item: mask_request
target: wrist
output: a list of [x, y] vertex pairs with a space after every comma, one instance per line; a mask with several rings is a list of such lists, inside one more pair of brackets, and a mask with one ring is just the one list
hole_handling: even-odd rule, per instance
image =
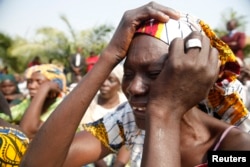
[[167, 100], [166, 102], [154, 101], [152, 101], [148, 103], [147, 110], [148, 117], [150, 117], [154, 119], [158, 119], [160, 122], [161, 120], [165, 121], [170, 119], [170, 120], [174, 119], [175, 120], [181, 120], [186, 110], [180, 105], [175, 105], [174, 103], [170, 102], [168, 104]]
[[111, 68], [112, 66], [112, 68], [122, 61], [122, 60], [124, 56], [122, 58], [122, 53], [112, 45], [108, 45], [103, 51], [100, 56], [100, 58], [98, 62], [97, 63], [101, 62], [105, 64], [106, 67], [110, 65]]

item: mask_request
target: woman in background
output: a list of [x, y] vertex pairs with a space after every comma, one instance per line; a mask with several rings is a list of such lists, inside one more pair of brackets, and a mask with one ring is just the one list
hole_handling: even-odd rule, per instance
[[24, 98], [24, 95], [20, 92], [18, 87], [18, 83], [15, 78], [14, 75], [10, 74], [3, 74], [0, 79], [0, 89], [2, 92], [10, 107], [20, 103]]
[[[105, 116], [106, 114], [114, 112], [116, 108], [127, 100], [125, 96], [121, 90], [121, 86], [123, 74], [123, 68], [122, 64], [118, 64], [113, 70], [108, 77], [103, 83], [98, 92], [92, 101], [85, 115], [82, 120], [80, 125], [80, 129], [83, 130], [82, 124], [96, 121]], [[98, 161], [97, 160], [94, 164], [95, 167], [99, 167], [114, 166], [116, 167], [129, 166], [128, 160], [129, 162], [130, 153], [126, 147], [125, 146], [117, 153], [119, 154], [111, 154]], [[88, 165], [86, 166], [91, 166], [92, 164]]]
[[11, 110], [12, 119], [8, 116], [4, 114], [0, 114], [0, 117], [7, 121], [12, 123], [19, 124], [30, 138], [32, 138], [41, 125], [49, 116], [63, 99], [67, 90], [66, 83], [66, 78], [61, 68], [55, 65], [51, 64], [43, 64], [39, 65], [33, 66], [27, 69], [25, 73], [27, 80], [27, 87], [29, 91], [29, 97], [25, 98], [22, 102], [17, 105], [12, 107]]

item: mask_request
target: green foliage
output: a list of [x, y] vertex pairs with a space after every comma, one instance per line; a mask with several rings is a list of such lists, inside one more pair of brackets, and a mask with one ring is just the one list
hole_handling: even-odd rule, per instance
[[1, 64], [6, 64], [12, 72], [20, 73], [24, 72], [27, 67], [28, 62], [34, 58], [32, 57], [39, 56], [42, 63], [47, 63], [52, 60], [57, 63], [64, 65], [66, 69], [69, 65], [69, 56], [74, 53], [78, 52], [78, 48], [82, 48], [82, 53], [86, 58], [92, 50], [96, 53], [100, 53], [107, 44], [109, 40], [110, 35], [114, 28], [111, 26], [106, 25], [102, 25], [86, 30], [82, 30], [78, 32], [74, 30], [70, 23], [65, 16], [61, 16], [61, 18], [65, 23], [68, 27], [69, 32], [66, 33], [70, 36], [67, 36], [65, 32], [59, 30], [51, 27], [42, 27], [37, 30], [35, 36], [30, 40], [19, 37], [15, 37], [15, 39], [12, 39], [4, 34], [0, 34], [0, 58], [3, 63]]
[[10, 37], [8, 37], [8, 36], [1, 33], [0, 34], [0, 47], [6, 50], [7, 48], [11, 46], [12, 41]]
[[8, 36], [1, 33], [0, 34], [0, 57], [1, 61], [0, 68], [1, 70], [4, 66], [8, 66], [8, 70], [11, 71], [19, 71], [20, 69], [18, 65], [17, 67], [17, 62], [18, 62], [17, 58], [11, 57], [9, 53], [9, 49], [12, 45], [13, 43], [12, 39]]
[[98, 26], [100, 27], [94, 27], [94, 28], [90, 30], [84, 31], [81, 32], [80, 35], [82, 38], [82, 45], [84, 49], [85, 53], [85, 56], [88, 56], [91, 51], [94, 51], [95, 53], [99, 53], [106, 47], [108, 40], [109, 42], [110, 37], [109, 35], [111, 34], [114, 28], [111, 26], [103, 25]]

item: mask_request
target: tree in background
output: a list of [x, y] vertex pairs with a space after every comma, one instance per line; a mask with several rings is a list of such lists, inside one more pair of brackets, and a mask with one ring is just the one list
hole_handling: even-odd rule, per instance
[[35, 36], [30, 40], [20, 37], [16, 37], [13, 39], [3, 34], [0, 34], [0, 57], [3, 64], [7, 64], [11, 70], [18, 73], [22, 73], [26, 69], [28, 62], [36, 56], [39, 55], [41, 62], [46, 63], [50, 62], [51, 60], [55, 60], [60, 63], [67, 68], [68, 64], [69, 56], [74, 53], [80, 48], [82, 48], [82, 54], [87, 57], [91, 51], [95, 51], [96, 53], [100, 53], [110, 39], [110, 35], [113, 31], [114, 27], [107, 25], [102, 25], [98, 26], [85, 30], [77, 31], [73, 28], [68, 20], [65, 16], [61, 16], [62, 21], [64, 21], [68, 28], [68, 32], [66, 33], [62, 31], [55, 28], [49, 27], [42, 27], [37, 30]]
[[[20, 72], [19, 71], [21, 70], [19, 66], [16, 65], [18, 61], [18, 58], [11, 56], [10, 51], [9, 53], [9, 49], [13, 44], [13, 40], [8, 36], [4, 34], [0, 33], [0, 70], [1, 70], [5, 67], [7, 67], [9, 72], [16, 71]], [[21, 64], [21, 61], [20, 62]]]

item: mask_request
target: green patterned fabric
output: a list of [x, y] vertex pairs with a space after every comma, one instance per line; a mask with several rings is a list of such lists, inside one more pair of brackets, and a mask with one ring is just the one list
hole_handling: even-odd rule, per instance
[[[17, 105], [14, 106], [10, 108], [12, 116], [12, 119], [7, 115], [3, 113], [0, 113], [0, 118], [4, 119], [6, 121], [11, 123], [18, 124], [20, 121], [26, 110], [30, 104], [31, 100], [30, 98], [26, 98], [26, 99], [22, 101], [22, 102]], [[43, 121], [47, 121], [46, 120], [49, 116], [60, 103], [61, 102], [63, 98], [62, 97], [58, 97], [55, 102], [51, 105], [45, 113], [41, 115], [40, 119]]]

